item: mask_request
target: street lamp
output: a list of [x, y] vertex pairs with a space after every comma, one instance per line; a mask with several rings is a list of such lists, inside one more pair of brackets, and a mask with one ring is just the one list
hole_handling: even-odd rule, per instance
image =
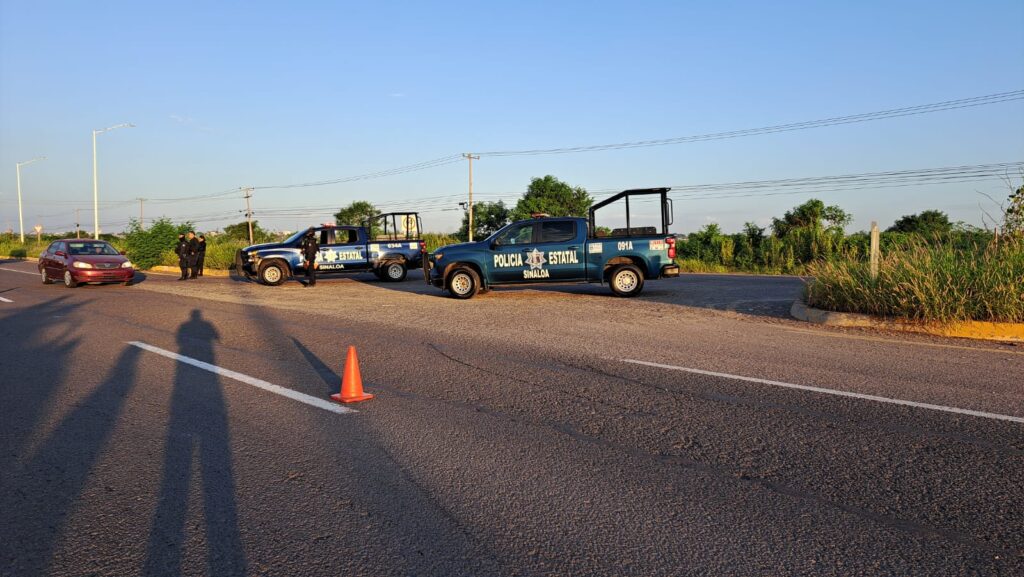
[[136, 125], [129, 123], [124, 123], [99, 130], [92, 130], [93, 159], [94, 211], [94, 238], [98, 240], [100, 237], [98, 211], [98, 183], [97, 160], [96, 135], [120, 128], [130, 128]]
[[17, 185], [19, 219], [20, 239], [21, 244], [25, 242], [24, 233], [22, 209], [21, 183], [20, 174], [20, 170], [21, 166], [33, 163], [44, 159], [47, 157], [37, 157], [27, 161], [16, 163]]

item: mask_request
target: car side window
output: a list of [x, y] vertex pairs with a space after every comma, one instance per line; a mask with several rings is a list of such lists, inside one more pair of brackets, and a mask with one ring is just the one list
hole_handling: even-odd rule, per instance
[[540, 242], [544, 243], [553, 242], [568, 242], [576, 239], [576, 223], [573, 221], [553, 221], [551, 222], [545, 222], [541, 223], [541, 229]]
[[507, 229], [495, 239], [495, 243], [499, 245], [518, 245], [532, 243], [534, 223], [526, 223], [517, 226], [513, 226]]
[[66, 243], [62, 242], [56, 242], [55, 245], [54, 252], [61, 251], [67, 253], [67, 250]]
[[59, 243], [57, 242], [52, 242], [48, 247], [45, 252], [47, 255], [51, 255], [55, 253], [58, 249], [56, 248]]

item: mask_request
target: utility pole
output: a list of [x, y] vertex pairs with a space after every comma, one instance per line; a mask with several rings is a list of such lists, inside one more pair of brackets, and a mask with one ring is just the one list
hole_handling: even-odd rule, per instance
[[141, 198], [137, 198], [140, 204], [140, 215], [139, 222], [141, 231], [142, 230], [144, 230], [143, 207], [143, 202], [148, 199]]
[[475, 159], [480, 159], [480, 156], [475, 156], [470, 153], [464, 153], [463, 157], [469, 161], [469, 176], [468, 191], [469, 195], [468, 202], [468, 241], [473, 242], [473, 182], [472, 161]]
[[250, 245], [254, 244], [253, 231], [251, 203], [250, 200], [254, 189], [251, 186], [243, 189], [245, 193], [246, 205], [246, 216], [248, 224], [249, 241]]
[[75, 217], [76, 235], [76, 239], [81, 239], [80, 232], [80, 221], [79, 214], [81, 209], [75, 208]]

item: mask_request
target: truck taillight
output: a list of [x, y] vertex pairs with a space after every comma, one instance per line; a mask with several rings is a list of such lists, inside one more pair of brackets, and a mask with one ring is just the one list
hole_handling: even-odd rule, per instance
[[426, 241], [420, 241], [419, 244], [420, 251], [425, 254], [426, 253], [425, 242]]
[[676, 249], [675, 245], [676, 241], [675, 237], [666, 237], [666, 243], [668, 247], [668, 257], [672, 259], [676, 258]]

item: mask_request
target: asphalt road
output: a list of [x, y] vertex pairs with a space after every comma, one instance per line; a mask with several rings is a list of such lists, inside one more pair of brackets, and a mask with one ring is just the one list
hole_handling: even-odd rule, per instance
[[[801, 292], [799, 279], [695, 275], [649, 284], [640, 299], [618, 300], [599, 285], [497, 290], [467, 302], [443, 297], [412, 274], [406, 283], [384, 284], [368, 275], [320, 282], [316, 288], [264, 287], [232, 278], [177, 282], [170, 276], [146, 275], [134, 286], [42, 286], [31, 263], [0, 262], [0, 575], [244, 575], [1024, 575], [1024, 348], [1009, 345], [813, 327], [784, 317], [790, 301]], [[263, 382], [324, 400], [338, 389], [347, 346], [358, 348], [364, 384], [377, 397], [343, 414], [253, 386]]]

